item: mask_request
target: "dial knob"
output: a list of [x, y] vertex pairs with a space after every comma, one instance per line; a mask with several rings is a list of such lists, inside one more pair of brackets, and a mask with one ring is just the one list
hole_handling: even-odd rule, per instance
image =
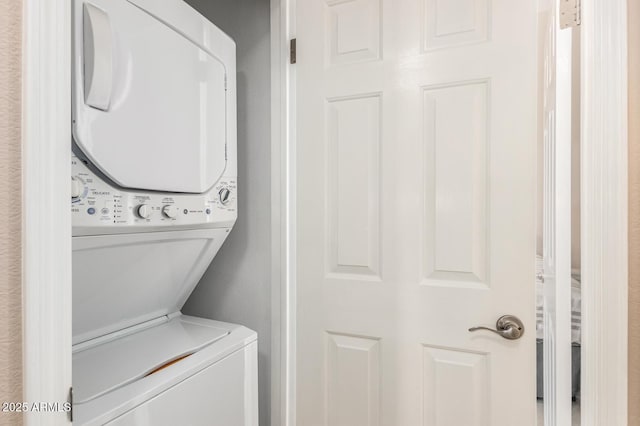
[[178, 211], [177, 207], [173, 205], [165, 205], [162, 209], [162, 213], [168, 218], [172, 219], [177, 217]]
[[80, 197], [82, 193], [82, 189], [83, 189], [80, 182], [77, 178], [73, 177], [71, 179], [71, 197], [75, 199]]
[[219, 192], [219, 199], [222, 204], [225, 205], [228, 203], [230, 196], [230, 190], [227, 188], [222, 188]]
[[139, 217], [146, 219], [150, 217], [152, 212], [152, 208], [148, 205], [144, 204], [142, 204], [138, 206], [136, 210]]

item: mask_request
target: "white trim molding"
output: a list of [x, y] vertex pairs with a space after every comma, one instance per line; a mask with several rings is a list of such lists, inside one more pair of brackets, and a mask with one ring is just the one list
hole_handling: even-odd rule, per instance
[[271, 87], [272, 105], [271, 130], [272, 144], [271, 156], [272, 178], [272, 335], [272, 354], [271, 421], [272, 425], [292, 426], [296, 425], [295, 416], [295, 348], [296, 324], [295, 297], [295, 192], [295, 65], [290, 65], [290, 40], [294, 37], [295, 11], [295, 0], [271, 0], [271, 41], [272, 83]]
[[[70, 27], [70, 2], [66, 0], [24, 0], [23, 11], [23, 159], [23, 282], [24, 402], [63, 403], [67, 402], [71, 385], [71, 263], [70, 160], [71, 123], [70, 112]], [[24, 418], [25, 425], [60, 425], [69, 424], [68, 414], [64, 412], [26, 412]]]
[[627, 0], [582, 0], [582, 12], [581, 35], [582, 101], [581, 189], [582, 289], [583, 295], [582, 320], [583, 328], [582, 351], [582, 426], [627, 425], [627, 333], [628, 323], [627, 290], [628, 286], [627, 185]]
[[283, 92], [286, 87], [283, 81], [286, 75], [286, 70], [283, 66], [283, 39], [282, 10], [286, 6], [282, 0], [270, 0], [270, 15], [271, 95], [271, 233], [272, 237], [271, 250], [271, 337], [271, 424], [276, 425], [283, 424], [282, 419], [286, 404], [286, 357], [282, 355], [286, 344], [286, 312], [282, 310], [286, 303], [286, 227], [286, 206], [284, 200], [286, 193], [286, 177], [283, 172], [284, 168], [286, 149], [285, 131], [286, 113]]

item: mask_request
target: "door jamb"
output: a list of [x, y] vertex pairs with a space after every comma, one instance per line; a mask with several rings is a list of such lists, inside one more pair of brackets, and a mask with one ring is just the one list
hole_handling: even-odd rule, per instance
[[[22, 36], [23, 64], [22, 113], [22, 183], [23, 187], [22, 210], [22, 228], [23, 358], [23, 400], [28, 403], [44, 402], [61, 404], [68, 401], [71, 385], [71, 304], [71, 225], [70, 198], [71, 84], [71, 9], [69, 0], [23, 0], [23, 23]], [[35, 412], [27, 410], [24, 414], [24, 422], [28, 425], [69, 425], [69, 418], [66, 412]]]
[[295, 37], [295, 8], [296, 0], [271, 0], [271, 80], [272, 111], [271, 124], [272, 232], [272, 350], [271, 425], [292, 426], [296, 424], [295, 413], [296, 354], [295, 301], [295, 267], [296, 263], [295, 250], [295, 139], [295, 67], [290, 65], [290, 40]]
[[581, 171], [582, 311], [582, 381], [581, 415], [583, 425], [627, 425], [628, 339], [628, 218], [627, 84], [627, 0], [614, 0], [603, 2], [596, 0], [583, 0], [581, 7]]

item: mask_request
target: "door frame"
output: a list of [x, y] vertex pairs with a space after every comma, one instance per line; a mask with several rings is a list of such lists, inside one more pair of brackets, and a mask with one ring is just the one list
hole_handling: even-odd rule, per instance
[[[581, 173], [583, 316], [582, 413], [583, 425], [624, 424], [627, 418], [627, 290], [628, 286], [627, 193], [627, 17], [626, 0], [611, 0], [605, 4], [596, 0], [582, 0], [581, 127], [582, 134]], [[66, 401], [71, 383], [71, 223], [68, 203], [70, 167], [70, 39], [71, 29], [69, 0], [23, 0], [23, 156], [22, 163], [23, 185], [23, 295], [24, 401]], [[295, 313], [295, 207], [295, 65], [289, 65], [289, 40], [295, 37], [295, 0], [271, 0], [272, 104], [271, 164], [272, 168], [272, 305], [273, 311], [272, 424], [296, 425]], [[68, 424], [67, 416], [60, 414], [26, 413], [25, 424]]]
[[[70, 396], [71, 380], [71, 213], [69, 208], [71, 167], [69, 145], [71, 138], [71, 10], [69, 0], [23, 0], [22, 52], [23, 81], [22, 94], [22, 262], [23, 362], [23, 402], [67, 402]], [[24, 415], [25, 425], [65, 425], [71, 422], [67, 413], [27, 411]]]
[[627, 101], [627, 0], [614, 0], [603, 2], [596, 0], [582, 0], [581, 50], [581, 211], [582, 299], [582, 425], [627, 425], [628, 373], [627, 363], [628, 331], [628, 122]]
[[295, 172], [295, 67], [290, 64], [291, 57], [290, 40], [295, 38], [295, 0], [270, 0], [271, 12], [271, 115], [271, 206], [272, 223], [271, 270], [272, 287], [271, 294], [272, 323], [271, 358], [271, 425], [295, 425], [295, 384], [296, 380], [295, 359], [295, 322], [296, 318], [295, 289], [295, 182], [293, 178]]

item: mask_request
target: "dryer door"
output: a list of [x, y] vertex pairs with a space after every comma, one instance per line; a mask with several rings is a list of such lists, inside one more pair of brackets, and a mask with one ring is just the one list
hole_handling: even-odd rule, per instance
[[73, 129], [75, 141], [91, 162], [118, 185], [129, 188], [176, 192], [201, 193], [211, 188], [224, 172], [226, 164], [226, 146], [235, 119], [235, 94], [227, 88], [227, 75], [235, 72], [235, 46], [232, 40], [192, 9], [185, 9], [194, 17], [180, 21], [188, 25], [182, 28], [125, 0], [75, 0]]

